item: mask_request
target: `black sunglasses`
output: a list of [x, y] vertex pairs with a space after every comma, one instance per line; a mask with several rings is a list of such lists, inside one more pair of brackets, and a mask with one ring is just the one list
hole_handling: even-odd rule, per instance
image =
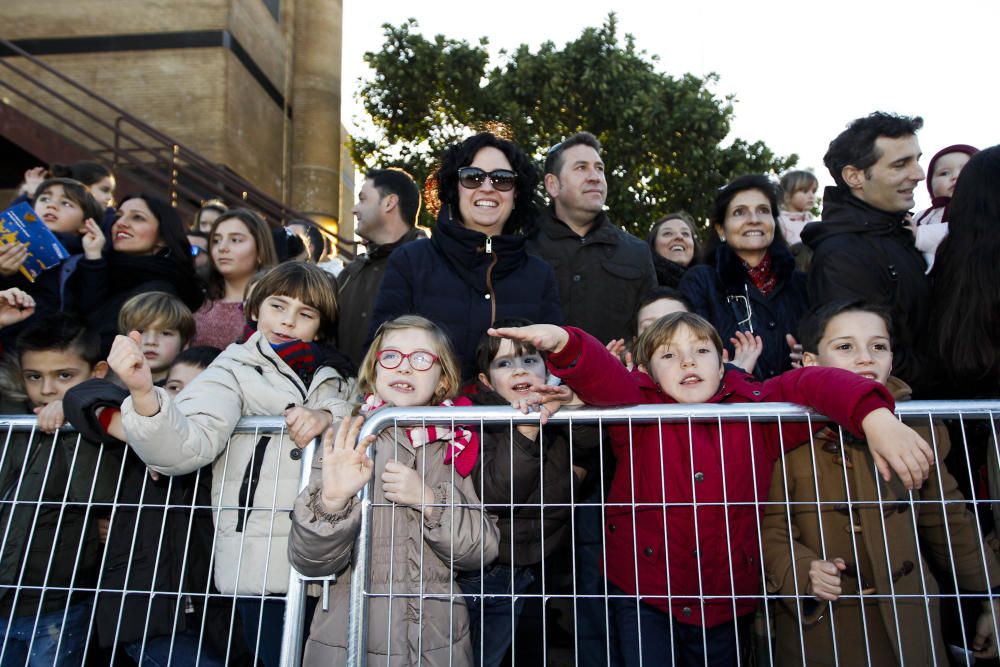
[[481, 187], [488, 176], [493, 187], [498, 191], [504, 192], [512, 190], [515, 185], [517, 176], [515, 172], [505, 169], [499, 169], [487, 172], [477, 167], [463, 167], [458, 170], [459, 183], [464, 187], [471, 190]]

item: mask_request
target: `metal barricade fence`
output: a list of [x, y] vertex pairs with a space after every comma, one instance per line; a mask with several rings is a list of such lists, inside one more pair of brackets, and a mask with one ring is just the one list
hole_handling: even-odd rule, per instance
[[[537, 425], [537, 415], [512, 414], [508, 408], [410, 408], [379, 411], [366, 423], [362, 435], [393, 430], [373, 445], [374, 477], [353, 508], [358, 525], [351, 572], [347, 639], [323, 624], [325, 646], [343, 647], [343, 652], [316, 652], [316, 657], [340, 656], [346, 664], [564, 664], [916, 664], [972, 661], [974, 628], [995, 637], [1000, 609], [1000, 567], [990, 523], [997, 508], [997, 401], [915, 402], [899, 403], [896, 413], [919, 432], [935, 450], [936, 466], [920, 491], [906, 491], [897, 477], [882, 481], [864, 443], [838, 428], [819, 430], [825, 421], [797, 405], [777, 404], [639, 406], [612, 410], [562, 410], [533, 441], [541, 456], [517, 451], [518, 426]], [[440, 481], [437, 459], [443, 451], [410, 446], [404, 430], [434, 424], [469, 428], [480, 435], [480, 465], [470, 478], [482, 496], [469, 498], [467, 481], [448, 468], [453, 495], [408, 508], [386, 500], [379, 478], [388, 458], [409, 458], [426, 485]], [[567, 449], [562, 474], [575, 475], [570, 465], [582, 459], [586, 436], [576, 426], [590, 424], [600, 452], [613, 446], [619, 468], [612, 489], [604, 457], [590, 463], [594, 492], [582, 499], [575, 478], [568, 491], [545, 472], [546, 457], [559, 458], [558, 446]], [[835, 566], [840, 589], [837, 602], [818, 600], [830, 585], [809, 576], [815, 564]], [[548, 511], [570, 525], [562, 534], [545, 519]], [[517, 478], [536, 479], [537, 488], [515, 489]], [[507, 461], [490, 460], [490, 448], [498, 444]], [[992, 491], [978, 476], [987, 459]], [[469, 553], [469, 538], [479, 540], [479, 561]], [[530, 623], [518, 624], [532, 602], [536, 608]], [[525, 460], [540, 468], [534, 476], [525, 472]], [[501, 534], [487, 526], [500, 518]]]
[[[996, 418], [1000, 401], [901, 403], [896, 413], [921, 431], [937, 453], [935, 472], [919, 493], [879, 480], [863, 445], [837, 428], [816, 433], [817, 415], [790, 404], [640, 406], [610, 410], [563, 409], [537, 434], [538, 417], [498, 407], [384, 409], [369, 417], [361, 434], [380, 434], [370, 451], [376, 474], [344, 513], [311, 518], [350, 528], [349, 566], [327, 573], [321, 595], [307, 604], [307, 579], [289, 568], [284, 546], [296, 495], [308, 483], [314, 446], [263, 462], [258, 448], [243, 471], [228, 471], [228, 447], [215, 465], [183, 477], [153, 479], [132, 451], [81, 441], [72, 430], [46, 435], [34, 430], [34, 417], [0, 417], [0, 664], [15, 664], [28, 650], [73, 648], [95, 665], [150, 653], [171, 664], [252, 664], [281, 643], [280, 665], [298, 665], [313, 602], [320, 639], [308, 651], [330, 664], [499, 664], [507, 653], [511, 664], [716, 664], [728, 649], [735, 664], [805, 664], [818, 657], [842, 665], [946, 661], [943, 651], [969, 660], [975, 626], [996, 630], [1000, 580], [991, 529], [1000, 479]], [[462, 426], [478, 435], [480, 465], [466, 478], [442, 460], [458, 451], [407, 432], [433, 425], [450, 432]], [[391, 457], [417, 470], [435, 499], [412, 508], [386, 500], [380, 476]], [[814, 561], [835, 563], [843, 589], [837, 602], [818, 602], [809, 573]], [[236, 434], [285, 439], [282, 417], [243, 419]], [[210, 469], [222, 480], [210, 499]], [[944, 474], [949, 431], [951, 475]], [[275, 586], [275, 574], [287, 572], [287, 585]]]
[[214, 465], [177, 477], [152, 475], [131, 449], [86, 441], [69, 428], [50, 435], [35, 429], [35, 417], [0, 416], [0, 642], [0, 664], [7, 665], [53, 663], [64, 664], [127, 664], [142, 657], [173, 665], [254, 665], [298, 665], [301, 655], [304, 592], [301, 578], [289, 569], [285, 547], [293, 502], [308, 476], [307, 460], [285, 434], [283, 417], [245, 418], [230, 439], [249, 436], [254, 444], [246, 465], [231, 465], [229, 443]]

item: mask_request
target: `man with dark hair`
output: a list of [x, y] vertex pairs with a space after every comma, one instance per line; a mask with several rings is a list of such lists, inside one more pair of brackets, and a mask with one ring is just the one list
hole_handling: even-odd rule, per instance
[[545, 161], [544, 184], [552, 203], [540, 216], [538, 231], [529, 239], [528, 250], [551, 264], [555, 270], [565, 323], [582, 328], [605, 343], [628, 335], [630, 321], [640, 296], [656, 285], [651, 253], [647, 244], [613, 224], [604, 211], [607, 188], [604, 164], [600, 156], [601, 144], [590, 132], [578, 132], [550, 149]]
[[356, 234], [362, 238], [367, 250], [346, 266], [337, 278], [339, 293], [338, 348], [356, 365], [360, 364], [366, 350], [366, 341], [373, 305], [380, 288], [389, 256], [398, 247], [426, 235], [416, 224], [421, 202], [419, 189], [409, 174], [399, 169], [375, 169], [367, 173], [353, 212], [357, 220]]
[[824, 191], [822, 220], [806, 225], [801, 240], [814, 251], [808, 282], [810, 302], [815, 306], [838, 300], [860, 300], [888, 308], [896, 325], [893, 373], [918, 390], [923, 380], [921, 366], [915, 354], [915, 340], [928, 322], [929, 284], [926, 274], [927, 265], [906, 225], [908, 213], [914, 204], [913, 191], [926, 176], [918, 163], [921, 153], [916, 133], [923, 125], [922, 119], [877, 112], [854, 121], [831, 143], [823, 160], [837, 184]]

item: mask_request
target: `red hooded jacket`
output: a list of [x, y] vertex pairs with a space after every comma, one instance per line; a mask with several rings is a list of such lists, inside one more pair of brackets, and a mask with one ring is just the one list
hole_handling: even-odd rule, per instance
[[[760, 521], [763, 507], [756, 504], [767, 500], [773, 465], [783, 452], [809, 441], [809, 422], [753, 422], [733, 420], [724, 422], [673, 421], [614, 425], [609, 428], [611, 444], [618, 463], [606, 504], [604, 525], [606, 577], [612, 584], [675, 617], [678, 622], [712, 627], [754, 611], [761, 593]], [[740, 370], [728, 370], [710, 403], [792, 402], [811, 407], [861, 437], [861, 421], [877, 408], [894, 409], [893, 398], [882, 385], [841, 369], [810, 367], [790, 371], [762, 383]], [[646, 373], [628, 371], [600, 342], [579, 329], [566, 326], [571, 338], [563, 350], [548, 357], [549, 368], [590, 405], [675, 404]], [[813, 421], [811, 430], [819, 430], [825, 424]]]

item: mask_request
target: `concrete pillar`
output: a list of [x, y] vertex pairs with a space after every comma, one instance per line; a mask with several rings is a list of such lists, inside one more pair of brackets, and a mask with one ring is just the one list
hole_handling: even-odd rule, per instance
[[342, 29], [343, 11], [342, 0], [295, 0], [294, 17], [292, 84], [293, 115], [290, 166], [291, 186], [291, 205], [331, 230], [335, 227], [340, 211], [341, 133], [341, 95]]

